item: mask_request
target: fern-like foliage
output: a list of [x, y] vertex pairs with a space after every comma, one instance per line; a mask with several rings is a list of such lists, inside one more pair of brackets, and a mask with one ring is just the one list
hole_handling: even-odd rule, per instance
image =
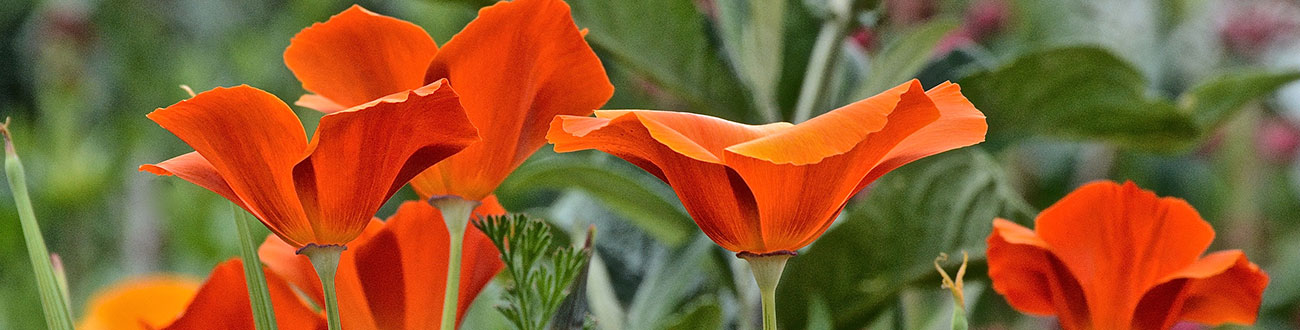
[[570, 285], [579, 274], [586, 274], [582, 270], [591, 256], [590, 232], [585, 248], [563, 246], [554, 239], [552, 226], [544, 221], [519, 214], [499, 216], [490, 216], [474, 222], [475, 226], [487, 235], [499, 251], [511, 281], [504, 294], [507, 304], [497, 307], [518, 330], [541, 330], [546, 328], [553, 315], [571, 292]]

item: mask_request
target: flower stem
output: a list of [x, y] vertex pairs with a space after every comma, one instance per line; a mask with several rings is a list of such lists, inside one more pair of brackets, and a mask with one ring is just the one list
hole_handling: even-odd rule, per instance
[[458, 310], [460, 274], [464, 233], [473, 210], [479, 205], [479, 201], [470, 201], [454, 195], [445, 195], [431, 198], [430, 203], [439, 209], [448, 227], [450, 238], [448, 269], [440, 329], [456, 329], [456, 315]]
[[784, 268], [789, 258], [794, 256], [790, 254], [775, 254], [757, 255], [742, 253], [740, 257], [748, 261], [761, 294], [761, 298], [763, 314], [763, 330], [777, 330], [776, 320], [775, 291]]
[[5, 173], [19, 216], [22, 232], [35, 275], [47, 329], [69, 330], [74, 329], [67, 297], [52, 263], [50, 254], [42, 236], [31, 202], [25, 178], [25, 171], [13, 145], [8, 127], [8, 118], [0, 127], [0, 131], [3, 135], [5, 150]]
[[240, 243], [240, 251], [249, 299], [254, 319], [255, 329], [262, 330], [274, 330], [278, 328], [275, 319], [274, 310], [266, 280], [257, 250], [257, 243], [252, 234], [249, 223], [253, 221], [244, 210], [232, 203], [233, 218], [236, 226]]
[[324, 290], [328, 326], [329, 330], [342, 330], [335, 286], [335, 277], [342, 251], [346, 250], [346, 246], [340, 245], [321, 245], [309, 244], [299, 250], [298, 254], [307, 255], [316, 271]]

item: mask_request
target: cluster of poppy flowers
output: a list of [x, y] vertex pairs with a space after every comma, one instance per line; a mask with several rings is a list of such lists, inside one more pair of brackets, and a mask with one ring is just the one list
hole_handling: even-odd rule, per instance
[[[286, 63], [308, 92], [295, 103], [326, 113], [310, 141], [292, 110], [275, 96], [252, 87], [216, 88], [148, 115], [196, 150], [140, 169], [159, 175], [173, 175], [219, 194], [253, 215], [273, 233], [259, 248], [278, 325], [284, 329], [322, 329], [328, 322], [317, 306], [328, 304], [321, 281], [304, 252], [321, 247], [343, 247], [335, 277], [340, 322], [346, 329], [426, 329], [448, 324], [442, 311], [446, 302], [456, 303], [455, 320], [503, 266], [495, 249], [481, 232], [463, 225], [472, 217], [506, 213], [491, 194], [509, 173], [549, 140], [560, 153], [593, 148], [624, 159], [669, 184], [703, 232], [717, 244], [751, 262], [764, 297], [765, 313], [773, 313], [771, 296], [786, 260], [825, 232], [851, 197], [887, 172], [920, 158], [982, 142], [987, 128], [983, 114], [950, 82], [926, 90], [915, 80], [799, 124], [781, 123], [753, 126], [685, 112], [599, 109], [614, 92], [601, 64], [561, 0], [519, 0], [491, 5], [441, 48], [418, 26], [355, 6], [296, 35], [284, 54]], [[1025, 314], [1055, 315], [1066, 329], [1157, 329], [1185, 320], [1209, 324], [1254, 322], [1267, 276], [1238, 250], [1202, 256], [1214, 232], [1186, 202], [1145, 192], [1134, 185], [1102, 182], [1085, 186], [1041, 213], [1034, 231], [999, 218], [988, 241], [989, 272], [994, 289]], [[140, 282], [108, 294], [91, 310], [147, 302], [153, 307], [113, 313], [91, 313], [93, 324], [171, 329], [254, 329], [240, 259], [219, 264], [200, 287], [178, 284], [174, 279]], [[422, 200], [405, 202], [388, 221], [373, 218], [380, 205], [409, 182]]]

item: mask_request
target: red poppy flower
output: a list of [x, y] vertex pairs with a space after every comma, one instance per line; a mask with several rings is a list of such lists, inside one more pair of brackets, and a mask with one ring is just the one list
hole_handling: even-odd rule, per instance
[[1239, 250], [1223, 251], [1201, 256], [1213, 240], [1214, 231], [1189, 204], [1178, 198], [1161, 198], [1130, 183], [1098, 182], [1081, 187], [1041, 213], [1032, 230], [1003, 219], [996, 219], [988, 243], [987, 257], [993, 286], [1015, 308], [1028, 314], [1057, 316], [1063, 329], [1168, 329], [1183, 320], [1215, 325], [1229, 322], [1247, 324], [1254, 322], [1268, 277]]
[[945, 83], [927, 92], [914, 80], [875, 96], [846, 106], [800, 124], [779, 123], [757, 126], [744, 125], [708, 116], [686, 113], [636, 110], [596, 111], [596, 117], [559, 116], [554, 120], [547, 138], [562, 152], [594, 148], [617, 156], [646, 170], [672, 186], [690, 214], [709, 237], [728, 250], [753, 254], [791, 252], [811, 243], [825, 231], [850, 197], [887, 172], [919, 158], [982, 141], [987, 127], [983, 115], [961, 95], [958, 85]]
[[[426, 202], [405, 202], [387, 222], [372, 220], [365, 230], [342, 255], [336, 279], [341, 318], [345, 329], [436, 329], [440, 322], [447, 268], [449, 235], [439, 212]], [[279, 328], [287, 330], [327, 328], [324, 316], [309, 306], [322, 306], [324, 299], [319, 280], [307, 257], [294, 253], [296, 248], [272, 235], [260, 246], [259, 255], [267, 265], [267, 277]], [[166, 330], [213, 329], [253, 330], [254, 326], [241, 267], [236, 259], [218, 266], [181, 317]], [[478, 294], [504, 266], [495, 247], [481, 231], [467, 230], [459, 293], [458, 321]], [[474, 211], [474, 216], [505, 214], [494, 196], [488, 196], [480, 207]], [[294, 290], [304, 293], [301, 299]]]
[[543, 138], [548, 121], [557, 114], [585, 115], [600, 107], [612, 94], [613, 89], [600, 62], [572, 20], [568, 5], [558, 0], [515, 0], [480, 9], [479, 16], [439, 49], [430, 36], [418, 26], [395, 18], [379, 15], [356, 6], [302, 31], [295, 36], [284, 55], [286, 64], [311, 94], [303, 96], [297, 104], [328, 113], [446, 77], [456, 90], [470, 120], [479, 130], [483, 140], [429, 169], [412, 181], [412, 185], [421, 196], [454, 195], [467, 200], [478, 200], [491, 193], [508, 174], [545, 143]]
[[343, 245], [359, 235], [378, 208], [395, 192], [421, 171], [478, 140], [475, 131], [459, 104], [455, 94], [440, 80], [426, 86], [385, 96], [323, 117], [310, 144], [298, 119], [291, 109], [273, 95], [248, 86], [215, 89], [152, 113], [147, 116], [197, 150], [154, 165], [142, 165], [139, 169], [159, 175], [174, 175], [217, 193], [250, 212], [275, 234], [297, 248], [312, 243], [319, 245]]

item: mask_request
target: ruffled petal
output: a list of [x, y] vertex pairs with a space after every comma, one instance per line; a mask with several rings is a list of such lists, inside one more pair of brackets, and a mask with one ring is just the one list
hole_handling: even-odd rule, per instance
[[1158, 198], [1154, 193], [1142, 190], [1132, 183], [1121, 185], [1111, 182], [1096, 182], [1081, 187], [1041, 213], [1036, 221], [1036, 232], [1078, 280], [1086, 295], [1095, 327], [1100, 329], [1129, 327], [1134, 311], [1144, 294], [1168, 276], [1194, 263], [1210, 244], [1214, 235], [1212, 228], [1184, 200], [1173, 198]]
[[987, 241], [988, 247], [987, 253], [988, 271], [994, 290], [1004, 297], [1011, 306], [1024, 313], [1045, 316], [1057, 316], [1063, 329], [1091, 329], [1087, 302], [1077, 281], [1051, 253], [1044, 242], [1031, 230], [1005, 219], [995, 219], [993, 231]]
[[180, 316], [199, 289], [200, 282], [185, 278], [166, 276], [153, 276], [119, 282], [93, 296], [87, 304], [85, 316], [76, 328], [82, 330], [127, 330], [136, 329], [143, 330], [160, 328], [171, 323]]
[[[939, 118], [939, 112], [918, 82], [914, 80], [876, 96], [841, 108], [803, 123], [764, 137], [728, 147], [723, 161], [743, 178], [757, 202], [762, 225], [763, 250], [747, 252], [762, 253], [784, 250], [793, 251], [809, 244], [826, 230], [851, 196], [861, 189], [863, 179], [882, 159], [902, 141]], [[853, 141], [852, 147], [844, 147]]]
[[[765, 250], [758, 220], [758, 211], [753, 197], [745, 183], [735, 171], [723, 165], [696, 159], [677, 151], [655, 138], [648, 127], [658, 125], [662, 129], [668, 117], [642, 116], [642, 111], [630, 111], [614, 118], [600, 118], [569, 116], [557, 116], [546, 138], [555, 145], [555, 151], [562, 152], [590, 149], [597, 149], [623, 159], [651, 173], [670, 185], [702, 231], [723, 248], [736, 252]], [[678, 120], [710, 121], [708, 117], [696, 115], [674, 116]], [[677, 127], [703, 127], [713, 123], [697, 124], [675, 123]], [[674, 130], [661, 130], [661, 134]], [[690, 147], [684, 143], [678, 147]]]
[[316, 95], [304, 96], [297, 104], [328, 113], [359, 105], [390, 94], [423, 86], [425, 71], [438, 50], [434, 40], [419, 26], [402, 20], [374, 13], [354, 4], [348, 9], [332, 17], [324, 23], [317, 23], [296, 34], [284, 54], [285, 63], [306, 89]]
[[1135, 311], [1134, 329], [1159, 328], [1168, 328], [1180, 321], [1192, 321], [1214, 326], [1229, 323], [1249, 325], [1254, 323], [1258, 314], [1263, 292], [1270, 278], [1258, 266], [1250, 262], [1240, 250], [1213, 253], [1178, 272], [1166, 277], [1163, 282], [1147, 292]]
[[[218, 264], [180, 318], [164, 329], [169, 330], [204, 329], [254, 330], [254, 322], [243, 273], [242, 264], [237, 258]], [[279, 329], [292, 330], [318, 330], [328, 328], [324, 318], [303, 304], [285, 281], [271, 272], [267, 272], [267, 282]]]
[[[271, 94], [245, 85], [231, 88], [219, 88], [199, 94], [192, 98], [150, 113], [148, 117], [193, 147], [225, 181], [237, 199], [230, 199], [241, 205], [275, 233], [296, 246], [313, 241], [313, 232], [295, 192], [292, 172], [295, 164], [302, 160], [307, 144], [303, 128], [297, 117], [287, 105]], [[180, 159], [187, 163], [160, 164], [154, 166], [166, 170], [170, 164], [173, 170], [200, 174], [204, 166], [192, 157]], [[181, 176], [202, 179], [201, 186], [220, 188], [208, 174]], [[159, 173], [154, 167], [144, 166], [144, 170]], [[228, 197], [226, 192], [216, 191]]]
[[477, 141], [476, 131], [465, 115], [453, 91], [439, 81], [415, 90], [394, 94], [351, 109], [327, 115], [322, 118], [311, 146], [310, 156], [295, 167], [294, 173], [299, 195], [312, 221], [316, 244], [345, 244], [359, 235], [375, 212], [388, 198], [421, 171]]
[[454, 195], [470, 200], [479, 200], [489, 194], [521, 163], [544, 144], [548, 122], [557, 115], [586, 115], [600, 107], [612, 96], [613, 88], [600, 62], [573, 22], [568, 5], [558, 0], [521, 0], [499, 3], [480, 10], [479, 16], [448, 42], [433, 60], [425, 81], [447, 78], [459, 94], [466, 111], [483, 138], [483, 143], [475, 145], [428, 170], [412, 184], [421, 196]]
[[[428, 203], [411, 201], [403, 204], [382, 230], [364, 244], [357, 246], [355, 270], [374, 315], [377, 326], [382, 329], [420, 329], [435, 328], [440, 324], [449, 249], [449, 237], [440, 212]], [[503, 266], [495, 249], [483, 234], [476, 229], [467, 229], [464, 248], [458, 316], [462, 315], [479, 292]], [[501, 210], [494, 198], [477, 209], [474, 214], [486, 212], [496, 213]]]
[[220, 174], [216, 170], [213, 165], [196, 152], [190, 152], [157, 164], [144, 164], [139, 167], [139, 171], [146, 171], [159, 176], [175, 176], [216, 193], [245, 209], [249, 209]]
[[984, 115], [960, 93], [960, 87], [956, 84], [945, 82], [926, 92], [940, 112], [939, 119], [907, 137], [888, 153], [881, 162], [859, 183], [860, 189], [887, 173], [910, 162], [946, 151], [983, 142], [987, 131], [987, 124]]
[[637, 115], [653, 138], [673, 150], [693, 159], [706, 162], [721, 164], [725, 148], [776, 133], [793, 126], [789, 123], [782, 122], [763, 125], [748, 125], [737, 123], [714, 117], [684, 112], [639, 110], [596, 110], [596, 118], [615, 118], [630, 113]]

